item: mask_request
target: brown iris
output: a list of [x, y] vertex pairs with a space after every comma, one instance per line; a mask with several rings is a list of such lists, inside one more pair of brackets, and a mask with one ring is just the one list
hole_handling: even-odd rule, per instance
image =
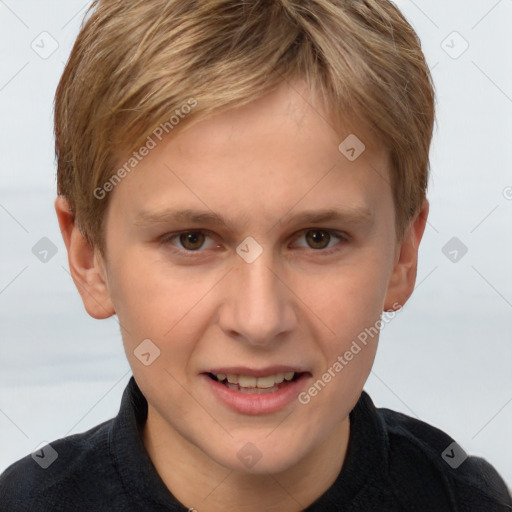
[[311, 230], [306, 232], [306, 239], [309, 245], [314, 249], [322, 249], [326, 247], [329, 243], [331, 236], [328, 232], [320, 230]]
[[195, 250], [200, 249], [204, 242], [205, 236], [202, 232], [187, 232], [180, 234], [180, 241], [184, 248], [190, 250]]

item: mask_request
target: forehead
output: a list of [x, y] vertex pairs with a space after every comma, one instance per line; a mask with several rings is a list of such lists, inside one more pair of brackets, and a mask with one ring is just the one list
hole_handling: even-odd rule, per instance
[[353, 211], [374, 210], [391, 195], [387, 152], [363, 132], [334, 125], [333, 116], [313, 99], [304, 83], [285, 83], [277, 89], [245, 105], [220, 112], [191, 126], [163, 138], [122, 182], [115, 189], [111, 201], [121, 204], [133, 222], [171, 208], [209, 210], [218, 216], [227, 211], [246, 224], [256, 216], [271, 222], [294, 209], [308, 209], [342, 206]]

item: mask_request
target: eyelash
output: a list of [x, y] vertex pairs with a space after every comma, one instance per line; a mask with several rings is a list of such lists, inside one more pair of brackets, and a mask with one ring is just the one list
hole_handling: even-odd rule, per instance
[[[160, 244], [169, 246], [173, 252], [193, 258], [197, 257], [201, 257], [204, 250], [201, 248], [194, 251], [182, 248], [178, 248], [172, 244], [172, 241], [177, 238], [182, 234], [191, 233], [201, 233], [211, 238], [209, 230], [186, 230], [178, 232], [166, 234], [160, 238]], [[294, 240], [295, 241], [311, 231], [316, 231], [328, 233], [331, 236], [338, 238], [339, 242], [349, 242], [349, 236], [345, 233], [323, 228], [309, 228], [300, 231], [298, 235]], [[328, 256], [342, 249], [339, 245], [345, 245], [342, 243], [337, 243], [335, 246], [328, 249], [318, 249], [308, 248], [312, 251], [320, 253], [324, 256]], [[300, 249], [308, 249], [303, 247]]]

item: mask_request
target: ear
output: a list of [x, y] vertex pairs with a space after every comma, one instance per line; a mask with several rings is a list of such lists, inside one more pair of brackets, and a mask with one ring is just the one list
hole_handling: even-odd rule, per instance
[[72, 278], [80, 294], [86, 310], [95, 319], [105, 319], [116, 313], [111, 301], [108, 289], [106, 275], [103, 260], [98, 250], [91, 246], [85, 238], [77, 225], [73, 214], [66, 199], [60, 196], [55, 200], [55, 207], [62, 236], [67, 249], [69, 266]]
[[393, 270], [389, 282], [384, 307], [384, 311], [393, 311], [401, 308], [409, 298], [413, 292], [416, 280], [418, 256], [418, 250], [425, 228], [429, 210], [429, 203], [425, 198], [420, 209], [409, 223], [402, 240], [397, 247]]

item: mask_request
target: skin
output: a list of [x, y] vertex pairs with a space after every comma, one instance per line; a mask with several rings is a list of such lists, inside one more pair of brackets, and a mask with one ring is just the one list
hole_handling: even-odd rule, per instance
[[[221, 112], [165, 139], [111, 192], [105, 222], [106, 252], [104, 257], [84, 240], [63, 197], [56, 200], [56, 210], [68, 253], [71, 273], [89, 314], [98, 319], [118, 314], [126, 353], [137, 383], [148, 401], [149, 413], [142, 440], [166, 487], [186, 506], [202, 511], [301, 511], [324, 493], [340, 473], [349, 440], [349, 413], [357, 402], [374, 360], [379, 336], [375, 336], [307, 405], [295, 401], [276, 413], [255, 415], [237, 413], [216, 399], [200, 374], [212, 367], [241, 365], [256, 369], [278, 364], [305, 367], [311, 374], [305, 391], [344, 353], [363, 330], [376, 324], [383, 310], [392, 310], [406, 303], [415, 285], [418, 250], [428, 214], [427, 200], [409, 224], [403, 239], [397, 242], [387, 153], [361, 132], [355, 132], [368, 148], [352, 163], [337, 148], [349, 133], [334, 129], [327, 113], [312, 99], [304, 83], [286, 84], [246, 106]], [[164, 221], [150, 222], [140, 212], [160, 213], [164, 210], [188, 208], [212, 211], [224, 217], [225, 224]], [[368, 208], [368, 218], [334, 220], [311, 224], [292, 220], [303, 210]], [[137, 346], [148, 337], [162, 352], [150, 366], [144, 366], [133, 354]], [[264, 251], [253, 263], [246, 263], [235, 250], [248, 235], [254, 238]], [[236, 453], [249, 441], [261, 452], [261, 458], [251, 469], [243, 465]], [[201, 230], [206, 237], [186, 246], [165, 234]], [[321, 243], [310, 235], [319, 231], [327, 238]], [[344, 233], [348, 239], [338, 239], [332, 232]]]

